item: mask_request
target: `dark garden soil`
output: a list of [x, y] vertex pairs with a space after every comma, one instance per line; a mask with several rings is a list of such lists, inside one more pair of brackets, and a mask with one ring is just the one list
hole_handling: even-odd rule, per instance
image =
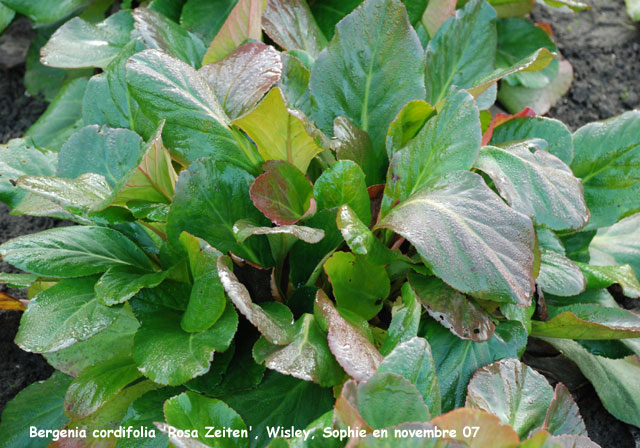
[[[625, 15], [624, 0], [586, 0], [594, 6], [593, 10], [577, 14], [564, 13], [537, 6], [532, 15], [535, 21], [551, 23], [560, 51], [573, 64], [575, 77], [571, 91], [551, 111], [549, 115], [566, 123], [573, 130], [591, 121], [608, 118], [640, 106], [640, 30]], [[640, 447], [640, 430], [617, 420], [604, 409], [593, 388], [571, 362], [551, 353], [544, 346], [532, 345], [523, 359], [545, 374], [552, 382], [561, 381], [571, 389], [579, 406], [591, 438], [604, 448]], [[0, 312], [0, 413], [6, 403], [22, 389], [33, 382], [47, 378], [53, 371], [41, 356], [24, 352], [12, 343], [19, 324], [20, 312]], [[22, 135], [25, 129], [40, 116], [47, 104], [25, 95], [23, 82], [24, 64], [11, 68], [0, 68], [0, 143]], [[6, 206], [0, 204], [0, 243], [19, 235], [32, 233], [63, 224], [51, 219], [10, 216]], [[28, 29], [21, 29], [15, 34], [18, 40], [28, 37]], [[21, 292], [6, 289], [0, 284], [0, 290], [20, 297]], [[0, 271], [11, 272], [10, 266], [0, 262]], [[2, 39], [6, 41], [6, 33], [0, 40], [0, 61], [3, 53]], [[625, 307], [634, 306], [626, 301]]]

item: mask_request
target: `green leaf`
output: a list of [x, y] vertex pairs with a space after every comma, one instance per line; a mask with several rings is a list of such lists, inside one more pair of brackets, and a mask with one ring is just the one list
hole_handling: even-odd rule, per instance
[[3, 448], [35, 448], [52, 440], [53, 434], [45, 438], [34, 439], [30, 437], [30, 427], [36, 427], [40, 429], [57, 429], [63, 426], [68, 420], [63, 411], [64, 397], [68, 386], [74, 378], [56, 372], [46, 381], [37, 382], [20, 391], [14, 399], [8, 402], [2, 414], [2, 420], [0, 426], [0, 438]]
[[[266, 160], [281, 160], [286, 161], [305, 173], [310, 162], [315, 156], [323, 150], [309, 133], [311, 125], [306, 117], [301, 112], [287, 108], [279, 88], [275, 87], [271, 90], [260, 104], [248, 114], [232, 122], [243, 129], [257, 145], [260, 155]], [[263, 126], [268, 122], [270, 126]]]
[[223, 256], [218, 258], [217, 265], [218, 274], [221, 282], [227, 294], [240, 313], [244, 315], [260, 332], [268, 341], [276, 345], [285, 345], [292, 341], [294, 335], [293, 320], [293, 316], [290, 310], [284, 305], [278, 302], [266, 302], [261, 306], [253, 303], [246, 287], [238, 281], [230, 267], [232, 263], [228, 256]]
[[626, 10], [628, 15], [632, 20], [636, 22], [640, 21], [640, 2], [639, 4], [637, 0], [625, 0]]
[[436, 110], [429, 104], [421, 100], [413, 100], [406, 104], [390, 124], [386, 139], [386, 147], [388, 156], [391, 159], [395, 153], [404, 148], [419, 132], [427, 121], [429, 119], [436, 114]]
[[94, 76], [90, 79], [85, 90], [82, 105], [82, 116], [85, 124], [96, 124], [101, 126], [105, 125], [114, 128], [127, 128], [135, 131], [145, 137], [149, 137], [154, 130], [155, 126], [141, 111], [135, 99], [130, 95], [126, 81], [126, 61], [134, 54], [146, 48], [140, 39], [131, 41], [115, 56], [102, 73]]
[[572, 434], [587, 436], [587, 431], [579, 409], [569, 390], [561, 383], [556, 383], [553, 399], [547, 409], [543, 426], [553, 435]]
[[133, 200], [141, 200], [153, 202], [169, 203], [172, 201], [178, 176], [172, 164], [171, 156], [163, 143], [161, 134], [164, 125], [160, 125], [145, 147], [144, 155], [137, 168], [126, 181], [125, 185], [120, 189], [114, 203], [123, 204]]
[[364, 174], [357, 164], [351, 161], [345, 160], [340, 160], [328, 169], [324, 171], [314, 184], [314, 195], [318, 202], [318, 210], [329, 209], [346, 205], [356, 214], [358, 219], [366, 226], [370, 225], [371, 218], [370, 201]]
[[[417, 334], [420, 321], [421, 309], [415, 292], [407, 282], [402, 287], [402, 296], [392, 308], [392, 319], [387, 331], [387, 335], [380, 349], [380, 353], [385, 356], [387, 355], [399, 344], [414, 338]], [[434, 409], [430, 407], [433, 413], [439, 413]]]
[[314, 314], [325, 322], [324, 326], [328, 328], [328, 339], [329, 347], [338, 362], [347, 373], [357, 381], [364, 381], [374, 375], [383, 358], [375, 347], [364, 334], [353, 326], [340, 315], [326, 295], [322, 290], [318, 290], [314, 307]]
[[506, 206], [499, 197], [486, 186], [479, 175], [463, 171], [455, 171], [446, 175], [431, 187], [423, 189], [395, 207], [377, 226], [393, 230], [408, 239], [416, 248], [428, 267], [439, 277], [457, 290], [483, 299], [529, 305], [533, 292], [533, 252], [534, 236], [531, 221], [526, 217]]
[[505, 359], [481, 368], [477, 371], [469, 383], [465, 406], [483, 410], [498, 416], [502, 422], [513, 427], [521, 438], [526, 438], [543, 425], [547, 411], [554, 396], [553, 389], [541, 374], [515, 359]]
[[56, 31], [41, 51], [42, 61], [46, 66], [64, 68], [80, 68], [97, 67], [102, 69], [106, 68], [109, 63], [130, 40], [130, 35], [133, 28], [133, 20], [130, 11], [121, 11], [110, 16], [102, 22], [94, 25], [78, 17], [69, 20]]
[[386, 167], [385, 138], [389, 124], [407, 102], [424, 97], [422, 55], [422, 47], [415, 32], [408, 21], [404, 7], [398, 0], [370, 0], [363, 3], [336, 26], [336, 33], [324, 52], [315, 60], [310, 79], [310, 87], [313, 100], [313, 118], [327, 135], [332, 133], [334, 118], [344, 115], [356, 126], [369, 134], [373, 145], [372, 153], [378, 172], [374, 178], [378, 178]]
[[203, 240], [184, 232], [180, 236], [180, 242], [188, 254], [190, 268], [193, 279], [193, 284], [187, 308], [182, 318], [181, 325], [186, 332], [199, 332], [211, 327], [222, 316], [227, 302], [222, 284], [219, 277], [217, 267], [217, 261], [222, 254]]
[[619, 360], [613, 360], [596, 356], [590, 354], [576, 342], [564, 339], [552, 339], [544, 339], [564, 355], [577, 364], [581, 371], [592, 383], [605, 408], [618, 419], [636, 426], [640, 425], [640, 397], [636, 392], [640, 387], [640, 366], [637, 359], [630, 357]]
[[185, 63], [157, 50], [146, 50], [132, 56], [127, 63], [127, 82], [131, 93], [139, 104], [142, 112], [154, 122], [166, 121], [163, 131], [164, 143], [175, 152], [189, 161], [208, 156], [233, 163], [250, 171], [256, 171], [261, 161], [255, 150], [245, 138], [229, 127], [229, 120], [219, 103], [213, 89], [202, 75]]
[[511, 113], [518, 113], [526, 107], [533, 109], [539, 115], [545, 115], [557, 101], [567, 93], [573, 81], [573, 69], [571, 65], [568, 61], [562, 59], [558, 61], [558, 70], [557, 74], [545, 87], [539, 88], [529, 88], [519, 85], [512, 86], [502, 80], [501, 84], [498, 99], [507, 110]]
[[[130, 405], [138, 398], [148, 392], [159, 387], [151, 381], [141, 381], [133, 385], [124, 389], [115, 397], [94, 413], [87, 417], [82, 419], [71, 420], [65, 428], [72, 429], [85, 430], [88, 436], [86, 440], [91, 445], [110, 447], [114, 446], [118, 440], [111, 431], [110, 437], [105, 437], [99, 438], [93, 436], [101, 431], [117, 430]], [[61, 437], [58, 442], [62, 446], [67, 446], [73, 443], [77, 443], [78, 439], [71, 437]]]
[[117, 191], [121, 188], [138, 166], [144, 154], [144, 142], [135, 132], [125, 129], [113, 129], [106, 127], [101, 128], [96, 125], [91, 125], [81, 129], [70, 137], [60, 151], [57, 172], [58, 177], [75, 178], [82, 174], [89, 173], [95, 173], [104, 176], [113, 190]]
[[321, 387], [311, 382], [304, 381], [269, 370], [265, 376], [265, 380], [255, 389], [232, 394], [220, 398], [239, 413], [247, 425], [252, 428], [249, 434], [249, 446], [253, 448], [266, 446], [271, 438], [265, 428], [281, 426], [288, 428], [292, 426], [296, 428], [303, 428], [326, 412], [331, 409], [334, 400], [329, 389]]
[[347, 244], [355, 255], [364, 257], [370, 264], [386, 265], [400, 258], [400, 254], [389, 249], [379, 240], [375, 236], [348, 205], [341, 205], [338, 211], [337, 220], [337, 224]]
[[407, 422], [420, 422], [429, 420], [430, 414], [428, 407], [424, 403], [422, 396], [415, 386], [406, 378], [396, 374], [386, 372], [377, 374], [365, 382], [359, 383], [357, 391], [357, 403], [362, 418], [374, 429], [379, 429]]
[[335, 25], [356, 8], [361, 2], [361, 0], [309, 0], [308, 3], [319, 26], [324, 35], [329, 39], [333, 37]]
[[176, 428], [186, 430], [196, 430], [198, 435], [197, 439], [209, 446], [216, 447], [244, 447], [247, 443], [240, 437], [234, 437], [215, 439], [205, 438], [211, 427], [223, 428], [225, 430], [241, 431], [247, 428], [241, 417], [232, 409], [222, 401], [191, 392], [185, 392], [167, 400], [164, 405], [164, 412], [167, 422]]
[[3, 4], [21, 14], [25, 15], [35, 22], [42, 23], [55, 22], [64, 18], [84, 4], [86, 0], [61, 0], [52, 8], [49, 0], [2, 0]]
[[66, 80], [78, 77], [88, 77], [93, 73], [93, 69], [67, 70], [63, 69], [48, 67], [42, 64], [40, 60], [40, 53], [41, 49], [47, 42], [54, 30], [47, 28], [39, 28], [29, 47], [26, 57], [26, 67], [24, 79], [25, 86], [28, 92], [34, 96], [45, 97], [43, 98], [50, 103]]
[[107, 361], [113, 358], [122, 358], [130, 355], [133, 344], [133, 337], [138, 328], [139, 324], [129, 307], [122, 307], [117, 314], [115, 321], [105, 329], [85, 340], [74, 344], [69, 347], [55, 352], [45, 353], [44, 357], [51, 366], [69, 375], [76, 377], [88, 367]]
[[199, 0], [187, 0], [183, 6], [180, 19], [180, 23], [184, 28], [197, 33], [203, 36], [207, 42], [211, 42], [222, 26], [237, 2], [236, 0], [216, 0], [204, 3]]
[[265, 266], [270, 266], [272, 262], [270, 258], [266, 237], [255, 237], [241, 244], [237, 242], [232, 226], [240, 219], [249, 219], [254, 223], [261, 225], [269, 225], [268, 221], [259, 210], [255, 208], [249, 196], [249, 188], [254, 179], [249, 173], [229, 164], [218, 163], [210, 159], [204, 159], [193, 163], [181, 173], [168, 217], [167, 230], [169, 241], [177, 243], [180, 233], [185, 231], [204, 240], [223, 253], [231, 252], [243, 258]]
[[470, 339], [476, 342], [488, 341], [494, 333], [495, 326], [488, 313], [464, 295], [453, 289], [436, 277], [426, 277], [413, 273], [409, 273], [409, 282], [423, 306], [429, 314], [433, 318], [459, 338], [464, 339]]
[[575, 262], [582, 271], [586, 279], [586, 285], [587, 289], [596, 289], [605, 288], [615, 283], [619, 284], [622, 288], [624, 293], [627, 297], [636, 298], [640, 298], [640, 284], [633, 270], [630, 265], [606, 266], [594, 266], [587, 264]]
[[190, 33], [162, 14], [151, 9], [143, 8], [136, 8], [133, 12], [133, 18], [135, 21], [135, 28], [148, 48], [153, 48], [169, 54], [180, 59], [195, 68], [199, 68], [205, 51], [205, 47], [200, 38]]
[[15, 11], [8, 7], [3, 4], [0, 4], [0, 34], [5, 30], [12, 21], [15, 16]]
[[482, 147], [474, 166], [486, 173], [493, 181], [498, 191], [512, 208], [532, 218], [535, 223], [556, 230], [571, 229], [576, 230], [584, 227], [589, 219], [589, 212], [583, 196], [583, 189], [579, 180], [575, 178], [570, 168], [558, 158], [546, 151], [538, 148], [545, 142], [541, 140], [526, 140], [522, 142], [507, 143], [501, 148], [490, 146]]
[[[253, 335], [243, 338], [241, 333], [238, 336], [238, 344], [232, 359], [227, 368], [221, 381], [213, 387], [205, 389], [203, 392], [209, 395], [219, 397], [226, 395], [230, 395], [256, 388], [262, 382], [266, 369], [265, 365], [257, 364], [254, 360], [252, 354], [252, 347], [257, 339]], [[200, 378], [204, 379], [209, 375], [213, 375], [212, 368], [208, 374]], [[218, 357], [227, 356], [226, 352]]]
[[296, 323], [294, 328], [295, 334], [292, 341], [287, 346], [278, 346], [270, 343], [263, 337], [258, 340], [253, 349], [253, 355], [257, 362], [265, 364], [267, 368], [307, 381], [312, 381], [324, 387], [330, 387], [340, 384], [345, 376], [344, 372], [333, 356], [328, 346], [326, 336], [317, 325], [313, 315], [304, 313]]
[[479, 108], [482, 100], [489, 93], [485, 94], [499, 80], [515, 73], [521, 73], [525, 74], [531, 72], [538, 72], [548, 67], [554, 61], [556, 54], [551, 52], [546, 48], [540, 48], [531, 54], [512, 64], [497, 69], [475, 80], [472, 87], [467, 90], [479, 101]]
[[271, 161], [264, 164], [265, 173], [257, 177], [250, 188], [250, 196], [255, 207], [274, 223], [278, 225], [290, 225], [315, 212], [316, 204], [313, 194], [313, 186], [300, 170], [285, 161]]
[[548, 306], [550, 320], [544, 321], [532, 321], [532, 336], [543, 337], [594, 340], [630, 338], [640, 337], [640, 316], [630, 311], [588, 303], [578, 303], [569, 305], [556, 307]]
[[523, 16], [531, 12], [534, 6], [534, 2], [530, 0], [489, 0], [489, 3], [495, 8], [497, 12], [499, 17], [512, 17]]
[[0, 272], [0, 284], [6, 284], [9, 288], [18, 289], [28, 288], [39, 279], [38, 275], [28, 274], [16, 274]]
[[638, 209], [637, 198], [640, 193], [640, 169], [637, 162], [640, 147], [640, 111], [631, 111], [611, 119], [586, 125], [576, 131], [574, 135], [575, 156], [571, 166], [576, 176], [582, 179], [585, 190], [585, 198], [592, 215], [584, 230], [589, 230], [612, 225], [620, 218]]
[[460, 339], [435, 321], [429, 320], [426, 324], [423, 335], [430, 344], [442, 395], [442, 413], [464, 405], [468, 382], [476, 370], [497, 360], [507, 358], [518, 358], [526, 346], [527, 334], [524, 328], [520, 323], [512, 321], [506, 321], [497, 326], [494, 334], [489, 341], [480, 343]]
[[285, 104], [291, 109], [302, 111], [307, 117], [311, 116], [311, 100], [308, 88], [310, 72], [297, 57], [286, 53], [280, 53], [280, 58], [282, 62], [282, 72], [281, 77], [277, 84], [285, 99]]
[[65, 83], [54, 98], [47, 109], [33, 125], [25, 132], [25, 136], [31, 137], [36, 146], [46, 148], [53, 150], [59, 150], [65, 142], [78, 128], [82, 126], [82, 101], [87, 84], [87, 78], [76, 78]]
[[441, 399], [440, 390], [436, 373], [436, 369], [428, 342], [422, 338], [415, 337], [398, 345], [383, 360], [378, 369], [378, 374], [388, 372], [405, 377], [408, 381], [415, 386], [422, 397], [432, 415], [440, 415]]
[[160, 13], [164, 16], [177, 23], [179, 20], [183, 6], [186, 0], [151, 0], [149, 3], [149, 8]]
[[451, 86], [455, 85], [462, 89], [472, 87], [474, 82], [479, 78], [493, 71], [496, 57], [497, 34], [496, 29], [496, 12], [489, 4], [481, 0], [472, 0], [461, 9], [457, 11], [455, 16], [444, 23], [427, 46], [425, 57], [426, 73], [425, 77], [426, 95], [426, 101], [430, 104], [436, 105], [447, 95]]
[[296, 242], [291, 249], [290, 255], [291, 279], [294, 285], [298, 287], [308, 284], [308, 286], [313, 285], [322, 271], [324, 263], [331, 255], [344, 241], [342, 236], [336, 225], [336, 211], [333, 209], [326, 209], [320, 211], [308, 220], [305, 220], [305, 225], [314, 228], [324, 230], [325, 236], [318, 244], [311, 244], [301, 241]]
[[586, 287], [586, 279], [579, 267], [570, 259], [555, 251], [541, 248], [541, 263], [539, 275], [536, 280], [538, 284], [545, 293], [561, 296], [574, 296], [584, 291]]
[[543, 0], [545, 4], [554, 7], [560, 8], [565, 6], [571, 9], [576, 12], [586, 10], [590, 10], [591, 6], [586, 3], [574, 0]]
[[91, 212], [104, 210], [112, 201], [114, 193], [104, 177], [98, 174], [88, 173], [79, 176], [75, 179], [61, 178], [50, 176], [24, 176], [18, 179], [17, 186], [29, 193], [29, 197], [24, 200], [18, 208], [23, 213], [29, 214], [28, 209], [29, 199], [37, 197], [44, 201], [56, 204], [74, 214], [85, 216]]
[[87, 340], [92, 336], [104, 330], [116, 320], [120, 313], [118, 309], [107, 307], [97, 302], [94, 291], [95, 277], [85, 277], [77, 279], [67, 279], [38, 294], [30, 303], [22, 317], [20, 327], [15, 341], [23, 350], [40, 353], [57, 351], [73, 345], [77, 342]]
[[88, 368], [81, 373], [69, 386], [65, 399], [65, 409], [66, 415], [73, 419], [85, 417], [93, 413], [117, 395], [125, 387], [142, 376], [131, 357], [124, 357], [111, 359]]
[[[281, 77], [283, 66], [281, 56], [273, 47], [257, 42], [251, 42], [239, 47], [228, 56], [214, 63], [206, 65], [199, 70], [211, 85], [221, 105], [230, 118], [234, 120], [246, 115], [252, 111], [260, 100]], [[254, 124], [255, 132], [262, 134], [260, 128]]]
[[346, 252], [336, 252], [324, 263], [324, 269], [332, 286], [337, 305], [341, 309], [353, 312], [367, 320], [371, 319], [379, 313], [382, 308], [383, 303], [390, 291], [390, 281], [384, 267], [370, 262], [366, 257]]
[[573, 139], [571, 134], [566, 125], [559, 121], [554, 119], [543, 117], [516, 117], [494, 128], [491, 140], [492, 145], [498, 146], [502, 143], [533, 138], [539, 138], [545, 140], [548, 145], [547, 150], [566, 164], [571, 164], [574, 156]]
[[[120, 425], [126, 428], [128, 427], [139, 428], [143, 427], [149, 430], [157, 430], [153, 422], [164, 421], [163, 405], [166, 400], [180, 392], [180, 388], [165, 387], [148, 392], [141, 396], [131, 403]], [[156, 431], [156, 438], [144, 437], [131, 437], [119, 439], [117, 443], [118, 448], [166, 448], [168, 441], [168, 437], [161, 433]]]
[[[513, 17], [501, 19], [497, 22], [498, 40], [498, 48], [496, 56], [496, 64], [498, 68], [506, 68], [512, 66], [518, 61], [528, 56], [541, 48], [545, 48], [553, 53], [557, 53], [557, 48], [547, 33], [541, 28], [536, 26], [526, 19]], [[517, 72], [509, 75], [502, 80], [510, 85], [520, 85], [527, 88], [539, 89], [547, 86], [558, 73], [558, 62], [555, 60], [542, 70], [535, 72]]]
[[242, 44], [251, 39], [260, 41], [262, 36], [261, 21], [262, 15], [266, 7], [266, 0], [239, 0], [235, 5], [217, 34], [211, 43], [204, 56], [202, 64], [205, 65], [215, 62], [227, 56]]
[[452, 90], [438, 114], [429, 120], [416, 136], [408, 144], [405, 148], [398, 151], [393, 155], [387, 176], [387, 180], [382, 206], [382, 216], [386, 215], [395, 204], [404, 200], [424, 187], [432, 184], [445, 174], [454, 170], [467, 170], [471, 168], [480, 150], [481, 130], [478, 109], [472, 97], [464, 91]]
[[266, 34], [281, 47], [287, 50], [302, 50], [308, 53], [312, 58], [316, 58], [327, 44], [327, 40], [320, 30], [305, 0], [269, 0], [262, 19], [262, 26]]
[[371, 140], [368, 133], [358, 128], [345, 116], [339, 116], [334, 121], [334, 137], [333, 142], [335, 142], [333, 147], [336, 151], [336, 158], [340, 161], [352, 161], [356, 163], [365, 174], [367, 179], [367, 185], [375, 185], [383, 182], [383, 174], [377, 159], [374, 155]]
[[57, 228], [30, 235], [21, 236], [8, 241], [0, 246], [0, 253], [5, 261], [23, 270], [42, 276], [60, 277], [64, 278], [82, 276], [105, 272], [108, 268], [118, 266], [128, 266], [151, 270], [151, 263], [144, 253], [132, 242], [119, 232], [103, 227], [73, 227]]
[[126, 266], [122, 267], [116, 266], [108, 269], [97, 282], [95, 286], [96, 297], [99, 302], [108, 306], [112, 306], [124, 302], [128, 300], [144, 288], [153, 288], [159, 285], [168, 275], [169, 271], [158, 272], [150, 273]]
[[0, 145], [0, 200], [12, 208], [16, 208], [26, 193], [11, 182], [13, 180], [14, 182], [23, 175], [34, 175], [49, 176], [54, 174], [57, 161], [57, 154], [51, 151], [41, 150], [32, 145], [30, 141], [26, 139], [15, 139], [10, 141], [5, 145]]
[[629, 264], [633, 269], [637, 278], [640, 277], [640, 213], [639, 213], [623, 219], [611, 226], [598, 229], [596, 234], [588, 245], [588, 253], [590, 257], [589, 263], [592, 265], [603, 266], [609, 266], [625, 264]]
[[[205, 374], [209, 369], [214, 352], [223, 352], [229, 347], [238, 326], [238, 316], [232, 306], [226, 306], [223, 314], [213, 326], [202, 332], [192, 333], [185, 332], [181, 327], [182, 313], [165, 306], [155, 304], [158, 299], [155, 295], [165, 295], [173, 293], [163, 285], [152, 290], [144, 290], [131, 302], [137, 318], [141, 321], [141, 326], [135, 336], [133, 350], [133, 355], [140, 371], [154, 382], [167, 385], [177, 385], [182, 384], [196, 376]], [[173, 300], [173, 296], [162, 300]], [[183, 291], [185, 286], [179, 286]]]

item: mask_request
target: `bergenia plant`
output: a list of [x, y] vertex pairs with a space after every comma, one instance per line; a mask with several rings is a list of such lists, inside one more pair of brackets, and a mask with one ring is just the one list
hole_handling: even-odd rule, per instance
[[[222, 11], [219, 3], [159, 2], [115, 12], [99, 23], [79, 16], [61, 25], [41, 49], [42, 69], [62, 73], [64, 84], [41, 119], [21, 138], [0, 147], [0, 198], [17, 214], [63, 218], [79, 224], [16, 238], [0, 245], [1, 258], [26, 273], [0, 275], [0, 281], [30, 293], [16, 340], [21, 349], [42, 354], [57, 371], [49, 380], [28, 387], [6, 406], [0, 426], [2, 447], [45, 445], [55, 434], [30, 440], [29, 427], [86, 431], [86, 436], [58, 433], [53, 446], [317, 446], [388, 446], [403, 439], [421, 446], [592, 446], [572, 395], [561, 383], [553, 389], [541, 375], [519, 361], [531, 336], [545, 342], [576, 363], [593, 384], [608, 411], [622, 421], [640, 426], [640, 316], [619, 307], [607, 288], [617, 283], [628, 298], [640, 298], [640, 167], [640, 112], [635, 111], [570, 132], [564, 124], [526, 109], [514, 115], [489, 113], [497, 96], [509, 108], [509, 98], [546, 101], [557, 93], [552, 80], [559, 69], [554, 46], [521, 44], [534, 26], [522, 18], [501, 18], [496, 13], [532, 3], [471, 0], [456, 10], [446, 2], [367, 0], [363, 3], [241, 0]], [[137, 428], [137, 435], [121, 436], [101, 430]], [[4, 305], [19, 308], [24, 303], [5, 298]]]

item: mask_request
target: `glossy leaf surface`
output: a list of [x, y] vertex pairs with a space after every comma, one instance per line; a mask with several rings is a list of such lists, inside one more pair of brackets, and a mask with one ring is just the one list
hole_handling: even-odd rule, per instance
[[283, 65], [280, 54], [272, 47], [258, 42], [251, 42], [239, 47], [226, 57], [214, 63], [203, 66], [199, 71], [212, 86], [220, 104], [231, 119], [236, 119], [250, 112], [267, 92], [281, 77]]
[[530, 217], [537, 223], [556, 230], [569, 229], [579, 229], [585, 226], [589, 218], [589, 212], [583, 196], [583, 190], [579, 180], [573, 176], [570, 168], [563, 162], [551, 154], [538, 147], [543, 143], [539, 140], [530, 140], [525, 142], [508, 144], [500, 148], [490, 146], [482, 148], [474, 165], [489, 175], [503, 198], [516, 210]]
[[[298, 111], [287, 109], [280, 90], [277, 86], [271, 90], [260, 104], [251, 113], [233, 122], [248, 134], [256, 144], [261, 156], [266, 160], [281, 160], [286, 161], [305, 173], [310, 162], [316, 154], [322, 151], [314, 139], [308, 132], [310, 124], [306, 117]], [[271, 123], [268, 127], [264, 126], [265, 123]]]
[[15, 342], [24, 350], [40, 353], [57, 351], [73, 345], [77, 342], [86, 340], [110, 326], [117, 318], [120, 310], [102, 305], [96, 299], [94, 291], [95, 277], [84, 277], [79, 279], [67, 279], [38, 294], [30, 303], [21, 320], [21, 324]]
[[602, 122], [589, 124], [579, 129], [574, 135], [575, 156], [571, 166], [576, 177], [581, 178], [585, 191], [585, 198], [591, 212], [591, 218], [584, 230], [589, 230], [611, 225], [621, 217], [637, 208], [637, 198], [640, 193], [640, 183], [637, 179], [639, 169], [637, 162], [640, 149], [640, 112], [632, 111]]
[[462, 171], [455, 171], [447, 175], [430, 188], [423, 189], [395, 207], [378, 226], [393, 230], [408, 239], [416, 248], [426, 263], [437, 276], [456, 289], [479, 298], [527, 305], [533, 293], [533, 229], [529, 219], [506, 206], [484, 183], [479, 175]]

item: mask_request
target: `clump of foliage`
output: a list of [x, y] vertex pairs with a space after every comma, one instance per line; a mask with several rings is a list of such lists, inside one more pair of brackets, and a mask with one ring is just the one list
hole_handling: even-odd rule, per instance
[[[63, 218], [79, 224], [19, 237], [0, 245], [2, 259], [27, 273], [0, 275], [0, 281], [30, 293], [16, 342], [22, 349], [42, 354], [60, 372], [20, 393], [5, 409], [0, 430], [4, 446], [27, 446], [29, 426], [98, 429], [134, 426], [171, 432], [173, 444], [188, 443], [171, 429], [200, 430], [194, 446], [315, 446], [311, 440], [272, 438], [265, 427], [304, 427], [330, 446], [344, 446], [348, 440], [322, 438], [325, 428], [359, 428], [366, 433], [350, 443], [375, 447], [390, 441], [372, 437], [375, 429], [458, 429], [456, 438], [443, 440], [414, 439], [421, 446], [592, 446], [572, 396], [561, 383], [554, 390], [541, 375], [519, 361], [529, 337], [541, 339], [575, 362], [593, 384], [607, 409], [620, 420], [638, 425], [640, 402], [640, 316], [619, 307], [607, 288], [618, 283], [627, 297], [640, 298], [639, 171], [640, 113], [635, 111], [570, 132], [562, 123], [526, 109], [514, 116], [487, 112], [497, 98], [554, 95], [558, 63], [547, 45], [519, 46], [538, 31], [526, 19], [497, 16], [525, 12], [532, 2], [471, 0], [456, 10], [447, 3], [368, 0], [362, 3], [240, 0], [221, 13], [219, 4], [161, 1], [115, 12], [97, 23], [85, 12], [60, 26], [42, 48], [39, 69], [52, 75], [40, 87], [45, 94], [63, 83], [46, 113], [24, 136], [0, 148], [0, 198], [18, 214]], [[154, 439], [109, 439], [74, 441], [85, 445], [167, 447], [170, 438], [164, 434]], [[206, 426], [250, 430], [246, 439], [206, 439]], [[4, 307], [23, 306], [6, 295]], [[475, 438], [462, 428], [479, 426]], [[578, 2], [547, 1], [579, 7]]]

